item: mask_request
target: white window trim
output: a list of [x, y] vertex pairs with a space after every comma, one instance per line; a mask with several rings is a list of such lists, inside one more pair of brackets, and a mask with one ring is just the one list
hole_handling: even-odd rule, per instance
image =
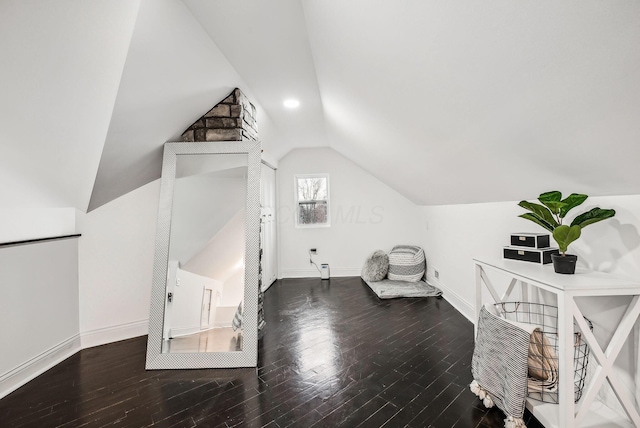
[[[331, 227], [330, 192], [330, 182], [328, 173], [317, 173], [315, 174], [294, 174], [294, 194], [295, 206], [294, 210], [295, 220], [295, 228], [316, 228]], [[299, 217], [298, 212], [299, 207], [298, 192], [298, 178], [325, 178], [327, 183], [327, 222], [320, 224], [299, 224], [298, 221]]]

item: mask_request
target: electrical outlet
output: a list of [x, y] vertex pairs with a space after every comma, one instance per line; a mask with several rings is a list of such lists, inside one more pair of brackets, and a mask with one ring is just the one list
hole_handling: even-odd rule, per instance
[[434, 277], [437, 279], [439, 279], [439, 271], [434, 269]]

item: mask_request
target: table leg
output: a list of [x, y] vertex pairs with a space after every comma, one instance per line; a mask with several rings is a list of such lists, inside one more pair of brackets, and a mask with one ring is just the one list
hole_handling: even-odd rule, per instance
[[480, 311], [482, 304], [482, 267], [476, 263], [475, 268], [475, 281], [476, 285], [475, 290], [475, 308], [474, 331], [474, 339], [477, 335], [477, 327]]
[[574, 340], [573, 327], [573, 312], [572, 307], [573, 297], [567, 293], [560, 293], [558, 296], [558, 338], [559, 378], [559, 426], [568, 428], [575, 426], [575, 411], [573, 377], [573, 344]]
[[581, 402], [581, 407], [577, 418], [578, 422], [584, 419], [589, 406], [606, 379], [622, 405], [628, 416], [635, 426], [640, 426], [640, 415], [636, 409], [633, 397], [620, 381], [613, 368], [615, 361], [623, 347], [626, 340], [640, 314], [640, 296], [634, 296], [618, 326], [605, 351], [601, 349], [593, 334], [589, 329], [578, 308], [574, 306], [574, 316], [583, 333], [583, 338], [590, 347], [591, 353], [598, 364], [590, 382], [587, 386]]

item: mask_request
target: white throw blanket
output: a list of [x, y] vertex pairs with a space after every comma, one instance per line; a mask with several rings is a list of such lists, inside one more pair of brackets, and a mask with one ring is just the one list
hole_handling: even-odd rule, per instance
[[529, 365], [528, 360], [531, 334], [536, 330], [536, 326], [508, 321], [496, 315], [493, 306], [485, 306], [481, 309], [478, 324], [478, 331], [472, 361], [472, 372], [474, 380], [470, 386], [471, 391], [475, 393], [482, 400], [486, 407], [492, 407], [494, 404], [506, 414], [505, 428], [525, 427], [523, 417], [527, 393]]

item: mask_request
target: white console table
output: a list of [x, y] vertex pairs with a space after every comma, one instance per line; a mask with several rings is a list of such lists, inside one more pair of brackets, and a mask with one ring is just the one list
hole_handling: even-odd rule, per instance
[[[558, 331], [559, 385], [558, 404], [544, 403], [530, 399], [527, 403], [527, 407], [545, 427], [640, 427], [640, 416], [635, 406], [635, 401], [613, 371], [612, 367], [623, 345], [640, 314], [640, 280], [629, 280], [604, 273], [577, 269], [575, 275], [555, 274], [553, 266], [499, 259], [489, 261], [474, 259], [476, 280], [476, 321], [483, 302], [482, 296], [483, 284], [496, 304], [507, 300], [517, 285], [521, 286], [523, 300], [527, 300], [530, 287], [535, 287], [556, 294], [558, 305]], [[630, 303], [607, 348], [602, 350], [586, 323], [582, 314], [575, 301], [575, 297], [586, 296], [621, 296], [629, 296]], [[578, 403], [574, 403], [573, 368], [573, 332], [574, 320], [579, 326], [591, 352], [589, 364], [596, 364], [596, 369], [589, 384], [585, 386], [582, 397]], [[632, 423], [632, 425], [594, 399], [605, 381], [609, 383]], [[490, 274], [498, 272], [512, 280], [504, 294], [499, 295], [489, 279]]]

